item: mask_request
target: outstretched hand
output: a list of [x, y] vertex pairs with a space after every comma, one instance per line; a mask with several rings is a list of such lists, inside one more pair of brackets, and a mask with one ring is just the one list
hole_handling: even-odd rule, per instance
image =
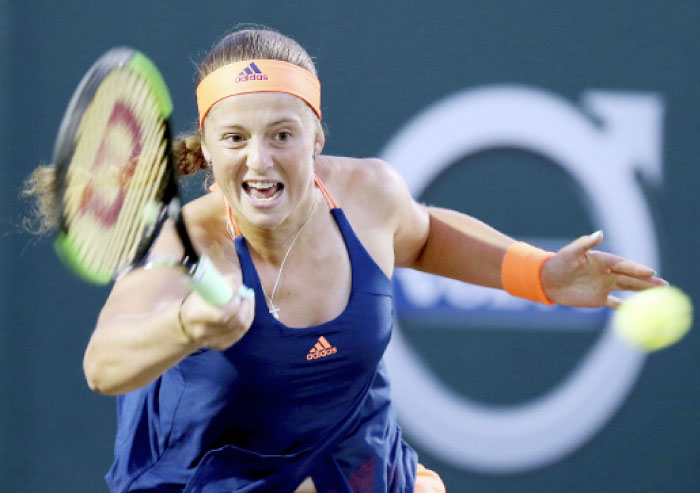
[[601, 230], [592, 235], [580, 237], [564, 247], [545, 263], [542, 269], [542, 282], [547, 297], [556, 304], [581, 307], [594, 307], [607, 306], [616, 309], [623, 301], [610, 293], [614, 291], [640, 291], [651, 287], [667, 285], [665, 281], [655, 276], [655, 272], [650, 268], [619, 256], [593, 250], [604, 238]]

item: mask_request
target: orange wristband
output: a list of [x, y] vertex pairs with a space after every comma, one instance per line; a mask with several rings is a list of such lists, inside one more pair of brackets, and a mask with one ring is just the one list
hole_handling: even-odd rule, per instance
[[516, 242], [510, 246], [506, 252], [501, 269], [501, 278], [504, 290], [514, 296], [549, 305], [555, 304], [546, 296], [542, 284], [541, 275], [542, 265], [555, 254], [548, 252], [523, 242]]

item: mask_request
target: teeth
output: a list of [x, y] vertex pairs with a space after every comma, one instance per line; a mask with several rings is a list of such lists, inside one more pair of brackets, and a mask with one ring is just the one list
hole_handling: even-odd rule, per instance
[[260, 190], [268, 189], [274, 186], [276, 186], [276, 182], [247, 182], [248, 186], [252, 188], [254, 188]]

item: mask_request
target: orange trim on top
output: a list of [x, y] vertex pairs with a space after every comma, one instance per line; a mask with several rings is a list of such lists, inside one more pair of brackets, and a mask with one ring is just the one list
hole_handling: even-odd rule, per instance
[[511, 295], [548, 305], [554, 304], [547, 296], [542, 285], [541, 272], [544, 263], [555, 254], [538, 248], [523, 242], [516, 242], [507, 249], [501, 268], [501, 278], [504, 289]]
[[336, 209], [340, 207], [329, 191], [320, 179], [316, 173], [314, 173], [314, 180], [316, 185], [321, 191], [324, 197], [325, 198], [330, 209]]
[[224, 201], [226, 205], [228, 218], [228, 222], [233, 232], [234, 237], [242, 236], [241, 232], [232, 214], [232, 210], [225, 197], [224, 196]]
[[197, 101], [199, 113], [200, 128], [213, 105], [226, 98], [241, 94], [265, 92], [279, 92], [293, 95], [304, 100], [321, 120], [321, 87], [320, 82], [314, 74], [294, 64], [277, 60], [261, 59], [263, 60], [248, 60], [225, 65], [207, 75], [199, 84], [197, 88]]

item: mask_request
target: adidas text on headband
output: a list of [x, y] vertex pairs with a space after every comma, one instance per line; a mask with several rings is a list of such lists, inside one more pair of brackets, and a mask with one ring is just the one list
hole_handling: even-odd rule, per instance
[[321, 120], [320, 97], [320, 82], [314, 74], [294, 64], [276, 60], [247, 60], [223, 66], [207, 75], [200, 83], [197, 88], [197, 100], [199, 113], [200, 129], [212, 106], [218, 101], [235, 95], [262, 92], [280, 92], [293, 95], [305, 101]]

